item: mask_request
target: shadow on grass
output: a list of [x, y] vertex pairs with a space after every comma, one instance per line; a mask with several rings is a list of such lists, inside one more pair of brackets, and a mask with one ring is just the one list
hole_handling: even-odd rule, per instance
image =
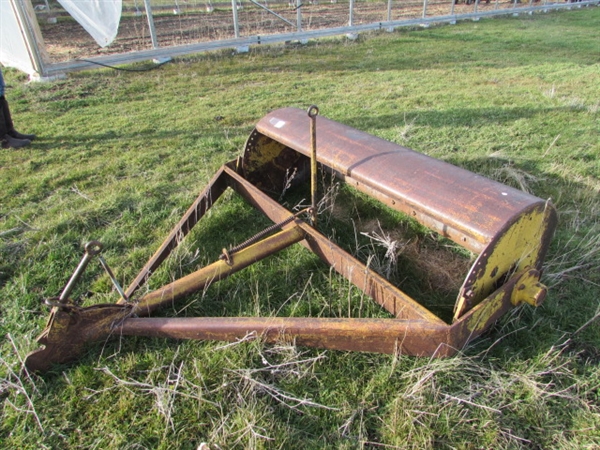
[[515, 107], [511, 108], [502, 107], [496, 108], [482, 108], [478, 107], [470, 108], [455, 108], [444, 110], [435, 109], [408, 111], [403, 114], [371, 115], [344, 118], [344, 124], [357, 129], [388, 129], [398, 126], [403, 126], [413, 118], [415, 125], [423, 124], [433, 128], [440, 127], [476, 127], [487, 126], [491, 124], [498, 124], [511, 123], [521, 119], [530, 119], [537, 116], [550, 116], [557, 113], [567, 113], [572, 116], [583, 115], [590, 115], [585, 109], [565, 106], [550, 108]]
[[101, 133], [79, 134], [71, 134], [65, 135], [48, 133], [40, 135], [27, 149], [48, 151], [57, 149], [83, 151], [91, 147], [98, 148], [99, 144], [107, 145], [109, 148], [120, 147], [126, 152], [132, 145], [135, 149], [145, 142], [169, 142], [172, 147], [172, 141], [180, 141], [187, 144], [209, 139], [216, 141], [223, 140], [223, 134], [222, 130], [196, 128], [192, 133], [187, 130], [165, 130], [137, 132], [108, 131]]

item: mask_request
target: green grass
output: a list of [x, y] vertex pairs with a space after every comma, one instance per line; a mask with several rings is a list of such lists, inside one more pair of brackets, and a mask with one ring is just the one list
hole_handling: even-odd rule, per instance
[[[30, 148], [0, 151], [0, 448], [196, 448], [205, 441], [213, 448], [600, 448], [600, 327], [597, 318], [600, 306], [600, 8], [587, 8], [568, 12], [460, 23], [452, 26], [362, 36], [358, 41], [324, 40], [304, 46], [259, 47], [241, 56], [223, 52], [180, 59], [153, 71], [138, 73], [100, 70], [70, 74], [67, 79], [45, 84], [27, 84], [24, 75], [6, 69], [7, 94], [18, 129], [40, 135]], [[32, 349], [49, 313], [41, 299], [58, 295], [81, 257], [84, 243], [94, 238], [104, 243], [106, 259], [124, 285], [132, 279], [219, 166], [238, 155], [255, 123], [271, 109], [287, 106], [318, 104], [322, 115], [553, 200], [561, 216], [543, 280], [551, 290], [541, 308], [518, 308], [456, 357], [441, 360], [316, 350], [250, 341], [232, 345], [128, 337], [90, 350], [77, 364], [58, 367], [42, 378], [22, 375], [22, 357]], [[349, 313], [376, 316], [383, 313], [305, 250], [293, 247], [193, 296], [181, 307], [183, 315], [282, 315], [343, 316]], [[155, 287], [216, 258], [222, 246], [241, 241], [268, 223], [236, 197], [228, 194], [149, 283]], [[356, 231], [371, 231], [377, 219], [388, 233], [397, 222], [403, 232], [418, 233], [400, 217], [343, 188], [335, 205], [356, 212]], [[115, 300], [107, 276], [92, 262], [74, 293], [90, 303]], [[337, 238], [360, 256], [382, 251], [365, 239], [355, 243], [353, 227], [342, 228]], [[424, 267], [401, 267], [421, 278], [425, 299], [440, 294]], [[434, 252], [436, 240], [422, 237]]]

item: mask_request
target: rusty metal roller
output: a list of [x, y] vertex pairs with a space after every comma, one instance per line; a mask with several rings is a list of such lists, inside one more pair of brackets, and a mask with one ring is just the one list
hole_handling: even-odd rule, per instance
[[[489, 295], [508, 274], [530, 267], [540, 271], [556, 222], [556, 211], [547, 201], [450, 164], [319, 116], [317, 120], [318, 132], [318, 162], [348, 184], [393, 208], [409, 215], [425, 226], [479, 255], [467, 276], [459, 294], [455, 308], [455, 320]], [[310, 133], [305, 111], [294, 108], [284, 108], [271, 112], [259, 121], [247, 142], [243, 159], [244, 177], [265, 191], [281, 191], [291, 174], [299, 181], [308, 173], [307, 158], [310, 154]]]

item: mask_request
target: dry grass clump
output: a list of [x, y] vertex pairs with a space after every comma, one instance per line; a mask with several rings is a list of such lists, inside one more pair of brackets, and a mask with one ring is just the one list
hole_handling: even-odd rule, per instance
[[34, 404], [34, 399], [40, 395], [36, 385], [25, 369], [24, 362], [19, 353], [12, 336], [8, 333], [7, 338], [10, 342], [14, 353], [18, 360], [11, 362], [0, 356], [0, 367], [2, 368], [0, 372], [0, 399], [4, 405], [4, 408], [10, 408], [16, 411], [34, 419], [34, 422], [41, 432], [44, 432], [44, 427]]
[[551, 286], [555, 286], [567, 280], [577, 279], [585, 283], [591, 283], [597, 286], [600, 280], [600, 199], [598, 195], [598, 186], [582, 189], [580, 193], [580, 198], [577, 205], [572, 206], [568, 204], [559, 208], [559, 220], [563, 223], [555, 239], [554, 250], [546, 263], [545, 277]]
[[540, 182], [540, 178], [520, 168], [509, 162], [505, 164], [501, 167], [493, 171], [492, 177], [506, 184], [516, 187], [525, 192], [529, 193], [533, 192], [531, 185]]
[[472, 263], [472, 259], [466, 257], [453, 250], [452, 246], [444, 245], [432, 245], [422, 244], [415, 242], [408, 247], [405, 253], [410, 260], [415, 262], [416, 268], [423, 276], [425, 284], [430, 291], [441, 291], [445, 292], [456, 291], [460, 288]]
[[[432, 235], [416, 236], [401, 225], [396, 229], [389, 231], [383, 230], [379, 220], [372, 220], [360, 224], [361, 230], [360, 234], [369, 238], [370, 242], [367, 247], [369, 251], [368, 259], [370, 267], [390, 279], [398, 269], [399, 258], [403, 260], [403, 265], [410, 265], [413, 273], [417, 274], [424, 290], [432, 292], [457, 292], [462, 284], [472, 262], [472, 259], [457, 251], [458, 246], [454, 245], [450, 242], [441, 242], [434, 239]], [[382, 249], [385, 253], [381, 255], [378, 249]]]
[[[582, 408], [600, 414], [600, 404], [593, 399], [595, 388], [589, 385], [582, 386], [578, 381], [579, 377], [575, 357], [565, 354], [561, 348], [555, 347], [531, 361], [514, 360], [502, 367], [495, 366], [486, 353], [473, 356], [459, 355], [453, 358], [431, 360], [423, 364], [416, 362], [414, 367], [400, 374], [403, 388], [399, 391], [381, 419], [388, 442], [402, 448], [421, 448], [425, 442], [429, 448], [448, 445], [456, 435], [472, 432], [475, 426], [478, 430], [481, 448], [506, 448], [537, 447], [542, 441], [561, 445], [568, 442], [569, 437], [564, 430], [564, 423], [549, 419], [555, 409], [564, 408], [564, 412]], [[528, 429], [513, 418], [525, 410], [537, 425]], [[467, 448], [477, 444], [464, 442]]]
[[[85, 388], [88, 394], [82, 397], [83, 402], [92, 402], [111, 393], [121, 397], [153, 399], [150, 412], [158, 414], [163, 420], [162, 438], [166, 439], [169, 434], [176, 431], [178, 421], [188, 414], [186, 408], [207, 411], [203, 416], [205, 432], [202, 437], [210, 448], [256, 448], [267, 442], [273, 441], [274, 430], [266, 424], [276, 408], [288, 409], [296, 414], [309, 414], [318, 409], [336, 411], [336, 407], [321, 404], [304, 395], [298, 396], [285, 388], [317, 378], [317, 368], [326, 358], [326, 352], [314, 353], [303, 352], [293, 344], [283, 342], [267, 346], [260, 338], [251, 333], [237, 342], [210, 346], [210, 357], [198, 360], [189, 358], [189, 345], [177, 346], [168, 363], [160, 365], [154, 364], [147, 370], [135, 370], [131, 373], [123, 367], [115, 369], [104, 366], [95, 368], [105, 379], [102, 388]], [[241, 364], [239, 360], [241, 353], [257, 362], [253, 365]]]
[[552, 287], [566, 280], [575, 278], [587, 283], [597, 283], [600, 270], [600, 229], [592, 229], [587, 232], [581, 237], [574, 234], [569, 237], [564, 241], [558, 241], [559, 250], [555, 254], [546, 264], [545, 279], [549, 280]]

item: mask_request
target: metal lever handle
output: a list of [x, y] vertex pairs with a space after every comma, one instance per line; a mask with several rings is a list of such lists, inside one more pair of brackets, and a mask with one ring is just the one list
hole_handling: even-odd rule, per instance
[[316, 132], [316, 118], [319, 112], [317, 105], [311, 105], [308, 109], [307, 113], [310, 120], [310, 133], [311, 155], [311, 218], [312, 226], [316, 228], [317, 218], [317, 155]]

